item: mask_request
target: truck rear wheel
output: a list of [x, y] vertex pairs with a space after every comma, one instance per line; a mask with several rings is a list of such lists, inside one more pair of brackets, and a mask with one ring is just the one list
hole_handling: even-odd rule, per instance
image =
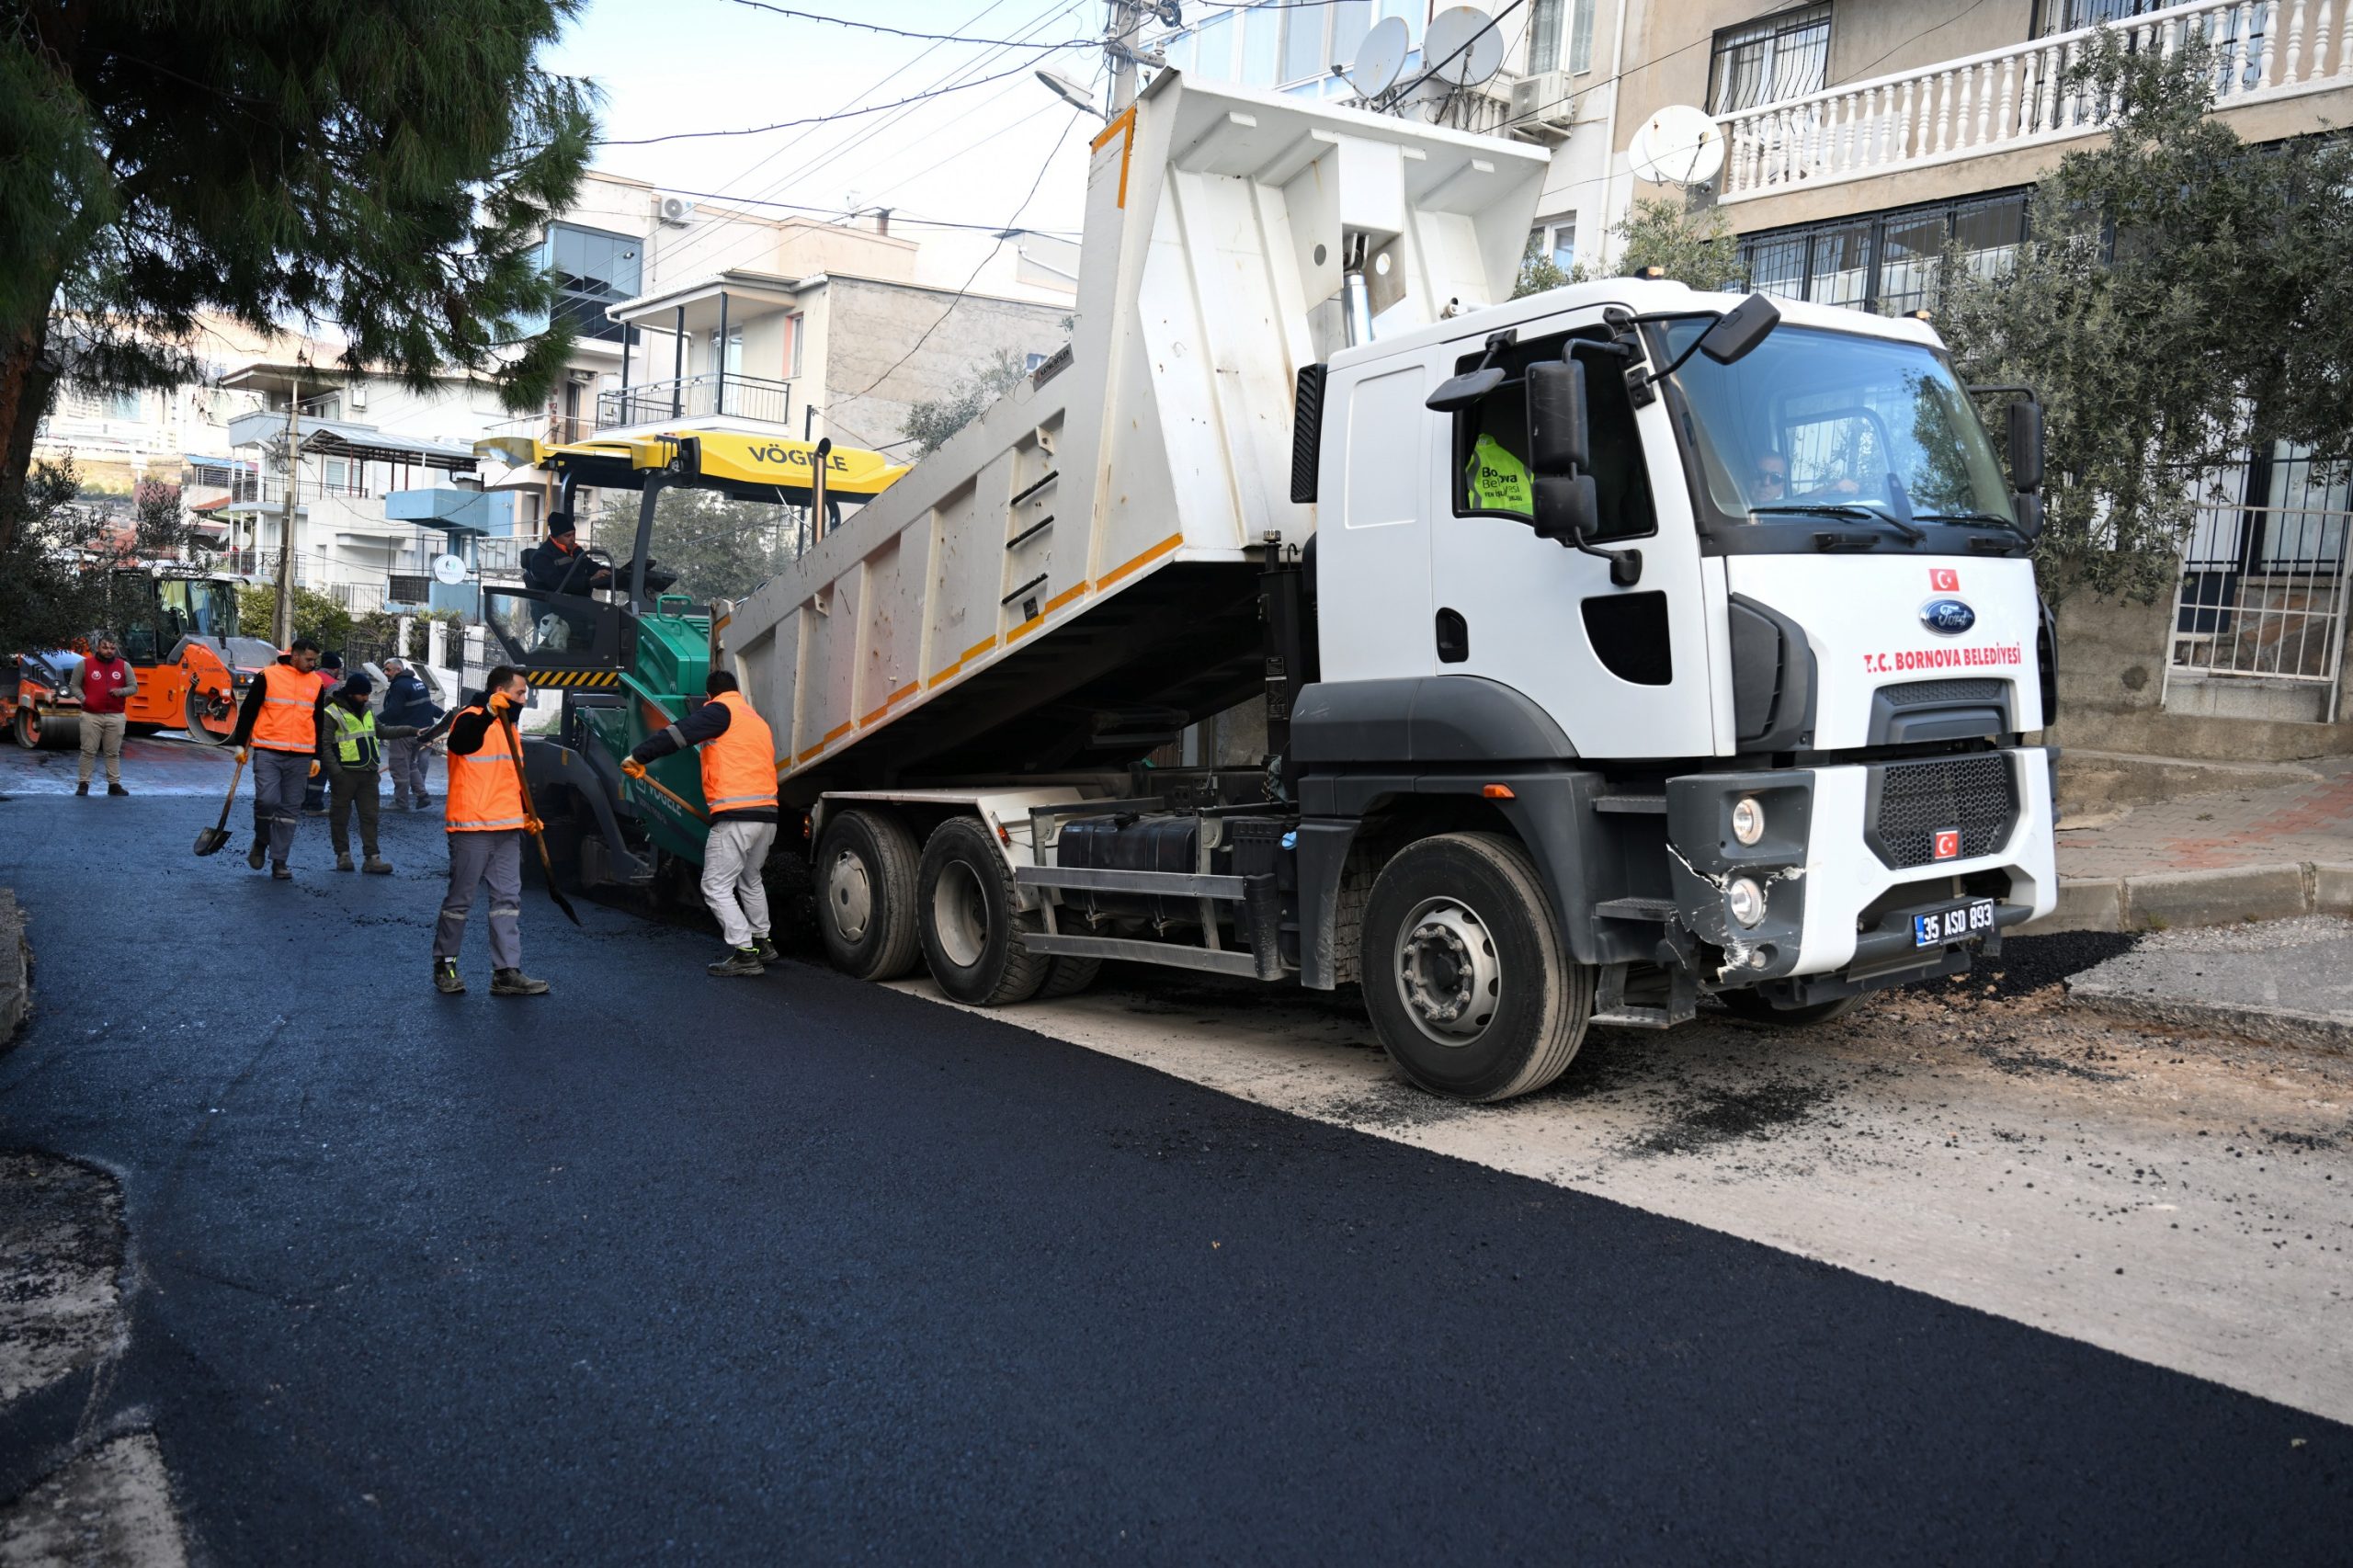
[[1477, 1102], [1500, 1101], [1540, 1088], [1563, 1072], [1581, 1044], [1594, 1004], [1594, 973], [1565, 951], [1536, 869], [1523, 848], [1508, 837], [1461, 832], [1421, 840], [1402, 850], [1381, 870], [1365, 909], [1360, 967], [1368, 1012], [1390, 1057], [1416, 1085], [1434, 1093]]
[[1096, 958], [1084, 958], [1072, 955], [1056, 955], [1051, 960], [1047, 978], [1037, 993], [1037, 999], [1047, 1000], [1078, 994], [1092, 986], [1098, 975], [1103, 960]]
[[1786, 1028], [1800, 1028], [1830, 1021], [1849, 1013], [1862, 998], [1851, 995], [1808, 1006], [1779, 1006], [1751, 989], [1717, 993], [1717, 998], [1733, 1015], [1745, 1020]]
[[926, 965], [941, 990], [956, 1001], [977, 1006], [999, 1006], [1030, 999], [1046, 981], [1051, 960], [1029, 952], [1019, 937], [1031, 920], [1017, 912], [1010, 871], [984, 827], [970, 817], [957, 817], [941, 824], [926, 844], [917, 878], [917, 921]]
[[829, 958], [836, 969], [861, 980], [888, 981], [912, 971], [918, 958], [915, 915], [918, 850], [912, 833], [895, 813], [852, 809], [829, 818], [818, 845], [816, 870], [819, 894], [818, 923]]

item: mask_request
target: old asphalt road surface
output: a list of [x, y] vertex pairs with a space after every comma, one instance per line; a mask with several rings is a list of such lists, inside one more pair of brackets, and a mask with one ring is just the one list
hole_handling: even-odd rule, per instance
[[[795, 964], [756, 983], [705, 980], [708, 938], [591, 906], [578, 933], [527, 889], [527, 952], [557, 990], [540, 1002], [493, 1000], [476, 934], [466, 998], [440, 999], [426, 984], [438, 834], [417, 817], [390, 824], [393, 879], [329, 873], [322, 824], [306, 822], [290, 887], [188, 848], [211, 807], [196, 792], [78, 801], [38, 787], [18, 755], [0, 770], [0, 873], [33, 915], [36, 1017], [0, 1066], [0, 1145], [73, 1155], [119, 1176], [130, 1242], [128, 1342], [118, 1358], [11, 1407], [0, 1433], [0, 1500], [21, 1494], [84, 1433], [152, 1430], [199, 1558], [223, 1562], [1063, 1559], [2340, 1561], [2353, 1506], [2353, 1432], [2321, 1416], [1710, 1227], [1234, 1097], [1113, 1055]], [[1574, 1085], [1543, 1114], [1579, 1117]]]

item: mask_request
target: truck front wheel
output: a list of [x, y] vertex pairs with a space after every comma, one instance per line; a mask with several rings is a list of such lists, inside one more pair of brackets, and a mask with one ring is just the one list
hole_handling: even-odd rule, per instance
[[1542, 1087], [1564, 1071], [1581, 1044], [1593, 1006], [1594, 971], [1572, 960], [1563, 947], [1534, 865], [1519, 844], [1499, 835], [1460, 832], [1421, 840], [1402, 850], [1381, 871], [1367, 903], [1362, 928], [1362, 987], [1374, 1028], [1393, 1062], [1419, 1086], [1438, 1094], [1479, 1102], [1501, 1101]]
[[921, 940], [927, 967], [943, 992], [955, 1000], [973, 1006], [999, 1006], [1030, 999], [1044, 983], [1051, 960], [1029, 952], [1019, 938], [1026, 923], [1016, 907], [1014, 886], [1004, 858], [981, 823], [961, 816], [942, 823], [926, 844], [918, 874], [917, 908]]
[[831, 962], [841, 971], [863, 980], [886, 981], [904, 975], [915, 966], [918, 954], [915, 926], [917, 846], [906, 824], [893, 813], [852, 808], [829, 818], [819, 841], [815, 869], [818, 890], [818, 923]]

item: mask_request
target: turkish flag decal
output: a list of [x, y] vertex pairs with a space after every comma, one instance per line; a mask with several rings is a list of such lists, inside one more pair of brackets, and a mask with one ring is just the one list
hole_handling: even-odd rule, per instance
[[1961, 832], [1957, 828], [1936, 830], [1933, 838], [1933, 859], [1941, 861], [1960, 858], [1961, 850]]
[[1930, 572], [1931, 590], [1935, 592], [1959, 592], [1961, 587], [1958, 570], [1949, 568], [1932, 568]]

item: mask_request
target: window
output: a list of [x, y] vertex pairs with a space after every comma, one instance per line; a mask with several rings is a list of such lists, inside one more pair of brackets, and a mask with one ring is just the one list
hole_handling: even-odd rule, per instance
[[1591, 71], [1595, 0], [1535, 0], [1530, 12], [1528, 71], [1532, 74], [1562, 69], [1565, 53], [1566, 68], [1574, 74]]
[[[1529, 517], [1529, 506], [1495, 502], [1514, 491], [1513, 474], [1526, 486], [1525, 455], [1528, 451], [1526, 372], [1529, 365], [1561, 359], [1572, 335], [1563, 334], [1504, 347], [1497, 356], [1507, 379], [1484, 399], [1454, 416], [1453, 511], [1458, 516]], [[1607, 540], [1642, 537], [1655, 531], [1655, 513], [1634, 422], [1634, 410], [1621, 375], [1587, 373], [1586, 388], [1591, 436], [1590, 449], [1600, 527], [1597, 539]], [[1458, 375], [1479, 368], [1484, 350], [1461, 357], [1454, 369]], [[1472, 476], [1484, 469], [1487, 506], [1472, 494]], [[1499, 472], [1506, 477], [1499, 486], [1492, 477]]]
[[1972, 276], [1995, 277], [2009, 265], [2025, 234], [2027, 192], [2015, 191], [1747, 236], [1741, 241], [1743, 262], [1751, 288], [1770, 294], [1893, 314], [1937, 307], [1941, 298], [1942, 268], [1949, 249]]
[[1290, 8], [1285, 10], [1280, 81], [1293, 83], [1321, 78], [1326, 74], [1330, 62], [1324, 51], [1326, 24], [1325, 6]]
[[1576, 214], [1571, 213], [1559, 217], [1542, 220], [1531, 230], [1527, 255], [1530, 256], [1548, 260], [1563, 273], [1569, 272], [1575, 266]]
[[728, 331], [722, 364], [719, 332], [714, 328], [710, 335], [707, 346], [709, 370], [740, 375], [743, 370], [744, 330], [741, 326], [731, 326]]
[[1280, 62], [1279, 47], [1283, 12], [1262, 7], [1245, 13], [1242, 18], [1243, 34], [1240, 81], [1247, 86], [1270, 86], [1278, 80]]
[[801, 312], [789, 313], [785, 320], [786, 346], [785, 360], [788, 377], [797, 378], [802, 374], [805, 317]]
[[1831, 6], [1823, 2], [1717, 32], [1715, 36], [1710, 73], [1708, 111], [1720, 115], [1821, 91], [1825, 83]]
[[1050, 355], [1035, 351], [1029, 351], [1024, 358], [1024, 371], [1033, 373], [1050, 358]]
[[555, 279], [557, 297], [552, 319], [571, 323], [583, 338], [620, 342], [626, 329], [606, 318], [607, 308], [641, 293], [642, 244], [638, 239], [563, 223], [550, 224], [545, 248], [546, 265]]

